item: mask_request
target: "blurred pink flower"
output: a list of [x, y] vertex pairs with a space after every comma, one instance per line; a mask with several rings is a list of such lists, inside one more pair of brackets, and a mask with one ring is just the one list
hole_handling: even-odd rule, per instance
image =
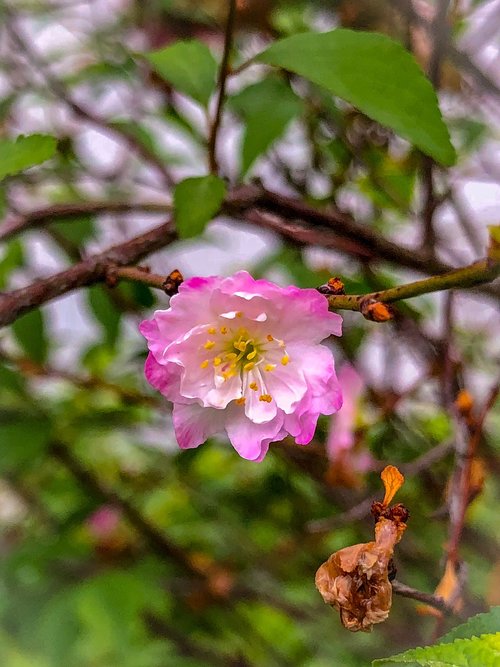
[[292, 434], [298, 444], [307, 444], [312, 439], [319, 415], [336, 413], [342, 403], [341, 390], [335, 374], [332, 352], [320, 342], [331, 334], [341, 335], [341, 316], [329, 312], [327, 300], [314, 289], [282, 288], [266, 280], [255, 280], [244, 270], [231, 277], [191, 278], [182, 284], [178, 294], [172, 297], [169, 310], [156, 310], [152, 319], [143, 321], [139, 328], [147, 340], [150, 352], [146, 362], [145, 373], [149, 382], [173, 403], [173, 423], [180, 448], [195, 448], [209, 437], [225, 430], [233, 446], [243, 458], [256, 461], [263, 459], [271, 442]]
[[121, 519], [121, 512], [115, 507], [108, 505], [103, 505], [92, 514], [86, 521], [86, 525], [89, 532], [92, 537], [97, 540], [102, 540], [107, 538], [118, 529]]
[[357, 443], [356, 426], [358, 416], [360, 400], [365, 388], [364, 380], [350, 363], [344, 363], [339, 370], [338, 379], [343, 395], [343, 405], [337, 414], [331, 418], [329, 432], [327, 440], [327, 454], [331, 463], [338, 468], [337, 475], [330, 474], [332, 481], [343, 481], [351, 485], [354, 481], [354, 474], [364, 472], [372, 468], [373, 460], [369, 452], [356, 450], [355, 447]]

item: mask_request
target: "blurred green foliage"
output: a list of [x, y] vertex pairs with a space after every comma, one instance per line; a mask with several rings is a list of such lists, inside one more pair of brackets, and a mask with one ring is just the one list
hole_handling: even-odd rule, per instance
[[[339, 367], [346, 360], [376, 371], [365, 377], [366, 388], [356, 427], [357, 451], [373, 457], [372, 470], [358, 475], [349, 461], [343, 479], [333, 478], [325, 447], [330, 421], [321, 419], [313, 444], [303, 449], [288, 441], [274, 445], [262, 464], [244, 462], [226, 442], [210, 441], [198, 449], [179, 452], [171, 428], [168, 404], [148, 388], [142, 374], [146, 348], [136, 329], [144, 312], [169, 305], [166, 296], [139, 283], [90, 286], [80, 304], [88, 331], [78, 346], [71, 338], [79, 324], [55, 328], [49, 309], [36, 309], [18, 319], [0, 338], [0, 663], [4, 667], [203, 667], [210, 665], [273, 667], [360, 667], [386, 655], [428, 643], [437, 625], [434, 617], [417, 615], [416, 602], [395, 596], [391, 617], [369, 634], [350, 635], [313, 587], [315, 570], [334, 550], [373, 538], [370, 499], [383, 497], [378, 471], [388, 462], [400, 466], [408, 478], [398, 497], [411, 511], [409, 527], [395, 554], [399, 580], [424, 591], [433, 591], [442, 576], [444, 547], [448, 538], [446, 502], [453, 461], [451, 447], [430, 463], [420, 458], [449, 443], [454, 433], [453, 417], [442, 402], [443, 356], [446, 342], [436, 330], [436, 305], [428, 296], [399, 307], [400, 319], [384, 328], [347, 312], [343, 337], [332, 344]], [[108, 130], [130, 136], [167, 166], [183, 166], [173, 198], [181, 237], [198, 236], [220, 208], [227, 184], [215, 176], [198, 176], [205, 170], [208, 119], [203, 111], [213, 102], [225, 2], [135, 2], [89, 32], [74, 67], [61, 77], [71, 93], [85, 91], [99, 113], [106, 93], [125, 83], [131, 87], [130, 107], [108, 119]], [[419, 152], [354, 108], [294, 74], [260, 72], [229, 91], [228, 115], [241, 134], [231, 146], [234, 173], [261, 178], [267, 170], [309, 202], [328, 207], [354, 195], [370, 212], [362, 221], [378, 232], [413, 237], [421, 164]], [[26, 201], [91, 203], [94, 194], [109, 202], [144, 200], [145, 172], [130, 152], [109, 171], [95, 167], [75, 136], [61, 136], [52, 162], [22, 175], [18, 172], [53, 156], [53, 140], [14, 156], [25, 141], [1, 140], [0, 145], [16, 158], [0, 197], [2, 210], [14, 205], [20, 188]], [[491, 604], [499, 582], [497, 514], [500, 446], [494, 436], [500, 417], [494, 407], [480, 443], [486, 481], [468, 511], [461, 552], [468, 567], [465, 607], [473, 611]], [[257, 258], [251, 272], [308, 288], [324, 284], [337, 266], [349, 293], [363, 293], [397, 284], [401, 276], [391, 268], [338, 256], [313, 258], [304, 243], [277, 241], [275, 250]], [[106, 228], [96, 213], [50, 218], [46, 227], [3, 244], [0, 256], [0, 290], [8, 290], [33, 275], [31, 261], [39, 238], [53, 245], [62, 263], [86, 256]], [[312, 30], [325, 15], [348, 26], [340, 3], [260, 2], [260, 13], [244, 2], [234, 56], [238, 65], [265, 47], [253, 49], [256, 30], [282, 39]], [[462, 380], [478, 374], [480, 386], [493, 382], [494, 337], [486, 325], [456, 325], [453, 342]], [[462, 163], [491, 135], [484, 119], [459, 110], [449, 124]], [[39, 82], [19, 80], [0, 100], [1, 123], [8, 129], [18, 101], [49, 108], [54, 94]], [[67, 21], [65, 3], [21, 2], [19, 7], [44, 25]], [[416, 360], [420, 373], [415, 386], [393, 382], [402, 366]], [[126, 48], [127, 37], [137, 29], [150, 49], [145, 57]], [[167, 149], [160, 139], [174, 130], [184, 150]], [[302, 65], [303, 53], [290, 50], [294, 61]], [[154, 199], [167, 193], [154, 182]], [[408, 136], [422, 143], [418, 127]], [[442, 161], [452, 161], [448, 144]], [[193, 166], [194, 177], [187, 177], [186, 165]], [[446, 619], [442, 631], [458, 621]]]

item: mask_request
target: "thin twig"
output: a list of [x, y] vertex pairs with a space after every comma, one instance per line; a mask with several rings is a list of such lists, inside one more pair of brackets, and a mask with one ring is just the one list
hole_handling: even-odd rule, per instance
[[208, 144], [208, 156], [210, 172], [216, 174], [218, 171], [217, 154], [217, 142], [218, 134], [221, 122], [223, 109], [225, 101], [226, 85], [229, 72], [229, 61], [232, 47], [236, 14], [236, 0], [229, 0], [229, 4], [228, 15], [226, 23], [223, 54], [219, 72], [218, 93], [215, 115], [210, 130]]
[[449, 606], [444, 599], [439, 596], [423, 592], [408, 586], [396, 580], [392, 581], [392, 589], [394, 593], [400, 596], [416, 600], [426, 604], [435, 608], [447, 615], [456, 615], [454, 611]]
[[52, 74], [47, 65], [15, 24], [15, 15], [10, 8], [4, 7], [4, 12], [8, 19], [6, 26], [10, 36], [15, 45], [25, 54], [33, 66], [44, 78], [50, 91], [58, 98], [78, 117], [111, 135], [116, 137], [125, 142], [127, 146], [148, 163], [157, 171], [168, 186], [173, 186], [173, 179], [160, 158], [144, 144], [139, 141], [133, 132], [122, 125], [114, 125], [74, 100], [63, 83]]
[[469, 433], [464, 424], [462, 428], [457, 428], [456, 465], [452, 480], [451, 488], [449, 496], [450, 528], [447, 549], [448, 560], [456, 566], [459, 562], [459, 547], [465, 523], [466, 512], [470, 501], [470, 479], [473, 460], [475, 456], [483, 433], [484, 421], [497, 400], [500, 390], [500, 383], [496, 383], [491, 390], [481, 412], [474, 425], [473, 430]]
[[75, 455], [63, 443], [55, 442], [50, 445], [50, 452], [72, 475], [85, 489], [102, 502], [117, 506], [128, 521], [146, 541], [151, 551], [161, 558], [175, 563], [185, 574], [202, 580], [203, 575], [194, 565], [186, 553], [144, 517], [139, 510], [117, 492], [109, 488], [81, 463]]
[[[449, 41], [449, 30], [447, 22], [447, 18], [450, 0], [439, 0], [435, 18], [432, 24], [432, 50], [428, 70], [428, 76], [435, 89], [439, 89], [441, 77], [441, 65], [446, 52]], [[422, 214], [422, 219], [424, 226], [424, 235], [422, 247], [430, 255], [436, 244], [436, 234], [434, 226], [434, 214], [440, 203], [439, 198], [435, 195], [434, 182], [434, 170], [435, 164], [433, 159], [424, 155], [422, 159], [422, 183], [424, 191], [424, 204]]]
[[79, 202], [63, 204], [57, 204], [40, 209], [24, 213], [18, 218], [3, 224], [0, 230], [0, 241], [6, 241], [20, 233], [62, 219], [69, 222], [81, 216], [90, 215], [98, 215], [120, 213], [133, 213], [138, 212], [156, 214], [166, 214], [171, 207], [167, 204], [160, 204], [152, 202], [121, 202], [91, 201], [89, 202]]

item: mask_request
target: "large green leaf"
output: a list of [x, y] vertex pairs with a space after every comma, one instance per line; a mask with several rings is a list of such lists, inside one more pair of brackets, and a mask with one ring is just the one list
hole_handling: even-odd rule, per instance
[[0, 180], [9, 175], [14, 175], [28, 168], [41, 163], [51, 158], [56, 151], [57, 141], [54, 137], [48, 135], [35, 134], [27, 136], [20, 135], [16, 140], [8, 139], [0, 139]]
[[202, 233], [206, 225], [219, 211], [226, 192], [226, 186], [223, 180], [213, 174], [208, 176], [189, 178], [184, 180], [177, 185], [174, 192], [174, 214], [177, 230], [180, 238], [188, 238], [196, 236]]
[[207, 46], [198, 40], [178, 41], [172, 45], [162, 49], [144, 54], [144, 56], [154, 68], [158, 75], [173, 85], [176, 90], [187, 95], [206, 107], [215, 88], [217, 67], [215, 60]]
[[43, 316], [40, 309], [34, 309], [17, 319], [12, 326], [13, 332], [19, 343], [28, 356], [34, 361], [41, 364], [46, 360], [48, 349], [48, 340], [46, 336]]
[[244, 174], [248, 171], [257, 157], [262, 154], [283, 134], [291, 120], [301, 112], [303, 106], [301, 101], [283, 80], [273, 76], [265, 79], [244, 89], [230, 100], [230, 104], [233, 109], [243, 116], [246, 125], [244, 134], [242, 152], [242, 170]]
[[326, 33], [309, 33], [299, 34], [276, 42], [268, 49], [257, 56], [256, 60], [294, 72], [327, 89], [334, 94], [348, 101], [375, 120], [391, 128], [442, 164], [449, 165], [455, 161], [455, 152], [440, 112], [435, 92], [412, 56], [400, 44], [381, 34], [339, 29]]
[[500, 606], [496, 606], [491, 608], [489, 612], [477, 614], [469, 619], [464, 623], [454, 628], [439, 640], [442, 644], [452, 642], [456, 639], [469, 639], [475, 636], [479, 636], [483, 634], [500, 633]]
[[389, 664], [415, 664], [425, 667], [498, 667], [500, 663], [500, 633], [487, 634], [469, 639], [457, 639], [452, 643], [435, 645], [422, 648], [411, 649], [403, 653], [383, 659], [373, 661], [373, 667], [377, 667]]

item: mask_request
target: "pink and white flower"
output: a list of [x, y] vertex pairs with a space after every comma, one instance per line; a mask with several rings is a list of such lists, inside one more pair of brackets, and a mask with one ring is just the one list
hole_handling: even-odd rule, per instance
[[342, 317], [329, 311], [327, 300], [314, 289], [283, 288], [266, 280], [255, 280], [244, 270], [230, 277], [196, 277], [183, 282], [177, 295], [171, 298], [169, 310], [156, 310], [152, 319], [143, 321], [139, 329], [148, 341], [149, 353], [145, 367], [146, 379], [173, 403], [173, 420], [176, 437], [181, 448], [195, 448], [212, 435], [225, 431], [234, 447], [243, 458], [256, 461], [263, 459], [271, 442], [280, 440], [289, 434], [301, 445], [309, 443], [313, 437], [319, 415], [335, 413], [341, 406], [342, 398], [331, 350], [320, 342], [332, 334], [341, 335]]

